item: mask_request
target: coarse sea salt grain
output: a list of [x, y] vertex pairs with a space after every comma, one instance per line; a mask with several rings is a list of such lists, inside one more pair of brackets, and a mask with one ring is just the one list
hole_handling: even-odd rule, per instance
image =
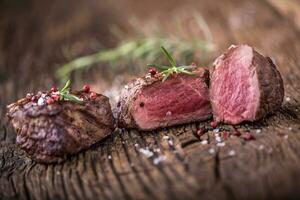
[[140, 145], [136, 143], [135, 142], [134, 146], [137, 147]]
[[288, 102], [292, 99], [290, 97], [286, 97], [285, 101], [286, 100]]
[[37, 103], [40, 107], [41, 106], [45, 104], [45, 102], [44, 98], [39, 98]]
[[202, 139], [201, 144], [204, 145], [208, 144], [208, 141], [207, 140], [203, 140]]
[[265, 149], [264, 148], [264, 145], [260, 144], [262, 145], [259, 145], [258, 149], [261, 150]]
[[230, 150], [228, 153], [229, 156], [235, 156], [236, 154], [235, 150]]
[[213, 129], [214, 134], [215, 133], [218, 133], [220, 131], [217, 127], [216, 129]]
[[109, 154], [108, 159], [112, 159], [111, 154], [110, 156]]
[[130, 87], [127, 85], [125, 85], [124, 88], [127, 89]]
[[163, 138], [164, 140], [168, 140], [170, 137], [166, 135], [164, 135]]
[[289, 129], [291, 132], [292, 128], [293, 127], [288, 127], [288, 131]]
[[153, 152], [147, 149], [145, 149], [141, 148], [140, 150], [139, 148], [139, 152], [143, 154], [147, 157], [148, 157], [148, 158], [153, 156], [155, 154]]
[[222, 140], [220, 136], [217, 136], [216, 139], [217, 142], [221, 142]]
[[150, 79], [151, 78], [151, 74], [150, 76], [149, 74], [145, 76], [146, 79]]
[[165, 156], [160, 156], [158, 157], [154, 159], [153, 158], [153, 162], [156, 166], [157, 165], [161, 162], [167, 160], [167, 157]]
[[173, 146], [174, 144], [172, 140], [170, 140], [168, 141], [169, 145]]
[[209, 151], [210, 154], [215, 154], [215, 149], [214, 148], [210, 148]]
[[256, 132], [257, 133], [261, 133], [261, 129], [257, 129]]
[[219, 143], [217, 143], [217, 146], [222, 147], [226, 146], [225, 145], [225, 143], [223, 142]]
[[284, 139], [288, 139], [288, 135], [284, 135]]

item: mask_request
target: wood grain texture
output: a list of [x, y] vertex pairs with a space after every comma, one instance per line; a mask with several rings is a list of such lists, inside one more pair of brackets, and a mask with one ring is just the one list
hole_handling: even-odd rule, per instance
[[[29, 68], [22, 55], [17, 55], [16, 59], [23, 59], [23, 63], [17, 64], [13, 58], [6, 56], [5, 64], [15, 68], [1, 68], [1, 72], [7, 74], [9, 78], [3, 80], [0, 87], [1, 120], [0, 139], [0, 199], [159, 199], [298, 199], [300, 194], [300, 69], [300, 37], [297, 27], [291, 24], [290, 20], [278, 12], [265, 1], [256, 0], [250, 1], [228, 0], [224, 3], [203, 0], [191, 5], [200, 11], [209, 24], [218, 47], [216, 54], [220, 53], [231, 44], [246, 43], [255, 47], [258, 51], [275, 59], [284, 80], [286, 97], [281, 109], [274, 115], [268, 117], [258, 123], [247, 123], [234, 127], [242, 133], [249, 131], [257, 138], [251, 141], [246, 141], [240, 137], [231, 137], [224, 141], [225, 147], [217, 146], [213, 130], [209, 129], [201, 138], [208, 140], [208, 144], [204, 146], [199, 138], [195, 136], [198, 127], [209, 127], [207, 123], [195, 123], [146, 133], [133, 130], [125, 130], [117, 129], [111, 136], [96, 144], [90, 149], [68, 159], [65, 163], [53, 165], [45, 165], [36, 163], [29, 159], [23, 151], [14, 145], [15, 134], [4, 118], [6, 104], [24, 95], [27, 89], [39, 84], [47, 84], [43, 80], [50, 69], [35, 80], [25, 74], [21, 82], [17, 81], [21, 76], [20, 71]], [[232, 126], [223, 125], [220, 130], [233, 130]], [[11, 40], [9, 44], [14, 48], [18, 48], [18, 43]], [[12, 48], [6, 47], [1, 49], [8, 55]], [[33, 72], [40, 72], [35, 62]], [[38, 58], [37, 62], [42, 62], [44, 57]], [[158, 162], [158, 158], [163, 160]]]

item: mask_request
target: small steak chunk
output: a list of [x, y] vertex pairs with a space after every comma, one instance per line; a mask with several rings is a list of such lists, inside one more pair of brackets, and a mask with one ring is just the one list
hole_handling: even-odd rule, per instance
[[89, 94], [84, 92], [77, 92], [73, 94], [83, 99], [85, 103], [79, 104], [68, 101], [59, 101], [49, 104], [41, 105], [25, 98], [20, 100], [16, 103], [9, 105], [7, 115], [12, 125], [17, 132], [16, 143], [32, 157], [35, 161], [46, 163], [60, 162], [66, 159], [67, 155], [76, 154], [81, 150], [89, 148], [93, 144], [104, 138], [112, 132], [114, 127], [114, 122], [108, 98], [100, 94], [97, 94], [96, 98], [92, 100], [89, 99]]
[[230, 124], [238, 124], [244, 121], [254, 121], [262, 118], [270, 113], [274, 113], [281, 106], [284, 95], [283, 81], [279, 72], [270, 58], [262, 56], [251, 47], [246, 45], [231, 46], [227, 52], [222, 55], [215, 61], [213, 69], [211, 71], [211, 78], [210, 82], [211, 86], [210, 91], [210, 95], [213, 112], [215, 120], [219, 122], [224, 122]]
[[117, 117], [119, 125], [128, 128], [136, 128], [142, 130], [149, 130], [197, 121], [205, 120], [211, 117], [211, 108], [209, 100], [209, 93], [207, 84], [209, 76], [208, 70], [201, 68], [194, 70], [194, 75], [177, 74], [163, 82], [161, 73], [151, 77], [138, 78], [127, 85], [122, 92], [117, 108], [118, 112]]

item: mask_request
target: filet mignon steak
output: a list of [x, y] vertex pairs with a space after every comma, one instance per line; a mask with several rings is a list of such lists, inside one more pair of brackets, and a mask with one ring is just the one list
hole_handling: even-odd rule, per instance
[[160, 73], [152, 77], [148, 76], [137, 79], [126, 85], [121, 94], [117, 109], [118, 111], [117, 118], [119, 126], [130, 128], [136, 128], [142, 130], [152, 130], [158, 128], [198, 121], [205, 120], [211, 117], [211, 108], [209, 100], [208, 82], [209, 74], [207, 69], [199, 68], [193, 71], [194, 75], [176, 74], [178, 76], [173, 76], [162, 83], [162, 76]]
[[46, 163], [60, 162], [66, 159], [68, 155], [76, 153], [83, 149], [87, 149], [93, 144], [107, 136], [113, 131], [114, 125], [113, 117], [108, 98], [100, 94], [98, 94], [93, 100], [89, 99], [89, 94], [84, 92], [75, 92], [74, 94], [84, 100], [84, 104], [78, 104], [67, 101], [62, 101], [47, 105], [41, 106], [25, 98], [20, 100], [16, 103], [9, 105], [7, 115], [9, 118], [12, 125], [17, 133], [16, 143], [32, 157], [35, 161]]
[[246, 45], [231, 46], [227, 52], [222, 55], [218, 58], [216, 60], [210, 74], [211, 79], [210, 82], [210, 96], [212, 107], [214, 117], [216, 121], [231, 124], [238, 124], [244, 121], [254, 121], [260, 119], [270, 113], [272, 113], [280, 107], [283, 101], [284, 93], [283, 81], [279, 72], [270, 58], [262, 56], [251, 47]]

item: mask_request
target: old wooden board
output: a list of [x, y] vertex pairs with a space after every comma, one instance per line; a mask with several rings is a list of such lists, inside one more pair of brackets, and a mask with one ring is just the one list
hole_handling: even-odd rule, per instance
[[[14, 144], [15, 134], [7, 124], [4, 115], [6, 104], [22, 96], [30, 88], [51, 82], [48, 77], [52, 72], [50, 66], [43, 74], [39, 67], [49, 55], [47, 48], [45, 54], [40, 53], [47, 43], [38, 43], [32, 38], [28, 38], [31, 42], [24, 49], [25, 37], [21, 42], [13, 39], [19, 35], [15, 27], [0, 31], [2, 38], [10, 38], [1, 47], [2, 56], [6, 59], [1, 64], [1, 76], [8, 76], [1, 79], [0, 92], [1, 115], [0, 148], [0, 199], [162, 199], [299, 199], [300, 195], [300, 44], [299, 30], [293, 20], [269, 1], [246, 1], [234, 0], [209, 2], [202, 0], [188, 4], [201, 12], [210, 26], [220, 53], [232, 43], [245, 43], [255, 46], [261, 53], [272, 56], [276, 61], [284, 80], [286, 97], [282, 107], [275, 115], [269, 116], [260, 122], [243, 124], [235, 127], [242, 132], [251, 131], [256, 140], [245, 141], [240, 137], [231, 137], [226, 140], [222, 137], [226, 146], [216, 146], [215, 133], [210, 129], [201, 139], [208, 139], [208, 144], [203, 144], [195, 135], [197, 128], [208, 123], [190, 124], [146, 133], [133, 130], [116, 130], [110, 137], [96, 144], [90, 149], [68, 159], [65, 163], [53, 165], [45, 165], [34, 162]], [[35, 36], [41, 36], [44, 32], [39, 29], [34, 32]], [[220, 130], [231, 130], [233, 127], [223, 125]], [[146, 14], [151, 7], [139, 11]], [[33, 79], [31, 73], [42, 74]], [[14, 50], [19, 48], [23, 50], [15, 55]], [[27, 61], [36, 56], [36, 60], [31, 63]], [[137, 8], [141, 7], [140, 3], [129, 1], [136, 4]], [[159, 1], [154, 1], [153, 4], [159, 5]], [[3, 28], [7, 21], [2, 20]], [[14, 20], [21, 18], [18, 14]], [[36, 22], [42, 25], [42, 20]], [[93, 9], [89, 7], [80, 9]]]

